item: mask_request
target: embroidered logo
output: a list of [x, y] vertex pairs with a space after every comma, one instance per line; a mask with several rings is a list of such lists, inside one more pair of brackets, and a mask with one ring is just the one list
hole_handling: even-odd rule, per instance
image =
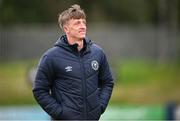
[[99, 67], [99, 63], [95, 60], [94, 59], [91, 63], [92, 68], [96, 71], [96, 69], [97, 71]]
[[68, 72], [72, 71], [72, 66], [68, 66], [65, 68], [66, 72]]

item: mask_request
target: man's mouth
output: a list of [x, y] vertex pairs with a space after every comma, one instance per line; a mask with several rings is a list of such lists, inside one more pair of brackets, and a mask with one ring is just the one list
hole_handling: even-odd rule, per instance
[[83, 33], [82, 34], [86, 33], [86, 31], [79, 31], [79, 33]]

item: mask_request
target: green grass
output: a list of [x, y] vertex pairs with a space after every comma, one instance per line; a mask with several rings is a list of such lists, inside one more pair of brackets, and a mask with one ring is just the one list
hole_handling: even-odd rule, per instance
[[[125, 61], [121, 61], [114, 63], [114, 70], [116, 78], [115, 83], [115, 87], [113, 91], [112, 97], [110, 101], [111, 104], [147, 104], [151, 103], [158, 104], [165, 103], [172, 100], [180, 103], [180, 98], [179, 94], [180, 90], [179, 86], [180, 84], [180, 65], [177, 63], [157, 63], [153, 61], [141, 60], [127, 60]], [[27, 74], [28, 69], [33, 66], [37, 65], [38, 61], [18, 61], [14, 62], [0, 62], [0, 105], [11, 105], [32, 104], [36, 104], [32, 94], [32, 87], [28, 81]]]
[[0, 105], [11, 105], [28, 104], [35, 104], [35, 101], [33, 97], [32, 92], [31, 93], [32, 88], [30, 84], [27, 80], [27, 70], [30, 64], [32, 64], [32, 62], [27, 62], [29, 63], [23, 62], [1, 62], [0, 65], [0, 94], [1, 96], [0, 101]]
[[142, 60], [127, 60], [129, 61], [124, 61], [120, 63], [117, 63], [116, 68], [116, 74], [118, 82], [124, 85], [140, 85], [155, 82], [162, 82], [169, 81], [173, 83], [174, 82], [179, 82], [180, 80], [180, 64], [176, 63], [158, 63], [154, 61]]
[[165, 63], [158, 63], [154, 61], [142, 60], [125, 60], [127, 61], [122, 61], [116, 64], [115, 73], [116, 71], [116, 84], [113, 93], [111, 101], [113, 103], [136, 103], [141, 104], [152, 103], [156, 104], [157, 103], [161, 104], [162, 103], [166, 103], [170, 101], [180, 102], [180, 98], [179, 94], [180, 90], [179, 86], [180, 84], [180, 64], [178, 63], [167, 62]]

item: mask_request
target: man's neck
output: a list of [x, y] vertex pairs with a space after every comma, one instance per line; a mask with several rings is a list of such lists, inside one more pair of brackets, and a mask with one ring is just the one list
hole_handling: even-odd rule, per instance
[[71, 45], [76, 44], [78, 44], [78, 51], [80, 51], [82, 49], [84, 44], [83, 39], [78, 39], [72, 38], [67, 36], [68, 43]]

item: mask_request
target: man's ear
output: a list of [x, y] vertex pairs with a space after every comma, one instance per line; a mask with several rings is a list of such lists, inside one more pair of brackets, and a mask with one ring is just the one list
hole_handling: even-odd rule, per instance
[[69, 33], [69, 28], [65, 25], [63, 28], [65, 33]]

